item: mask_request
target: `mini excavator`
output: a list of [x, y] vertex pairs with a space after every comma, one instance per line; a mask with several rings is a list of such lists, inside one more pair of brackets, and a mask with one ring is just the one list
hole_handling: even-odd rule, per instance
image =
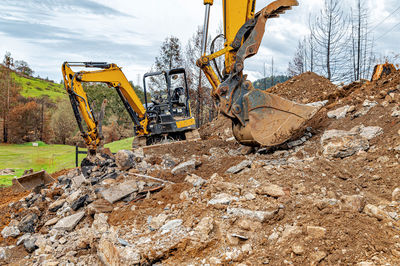
[[[94, 154], [102, 144], [101, 142], [102, 138], [99, 128], [99, 124], [90, 105], [87, 95], [81, 83], [88, 82], [97, 82], [104, 83], [115, 89], [118, 94], [134, 125], [135, 136], [133, 147], [155, 144], [154, 143], [173, 140], [189, 140], [199, 138], [199, 134], [196, 128], [195, 121], [191, 113], [189, 101], [189, 94], [185, 69], [181, 68], [172, 69], [167, 71], [148, 73], [144, 75], [144, 86], [145, 104], [143, 104], [126, 78], [120, 67], [115, 64], [111, 64], [103, 62], [65, 62], [62, 66], [62, 70], [65, 88], [68, 93], [75, 117], [82, 135], [90, 153]], [[147, 99], [146, 78], [161, 76], [161, 80], [165, 81], [166, 85], [166, 90], [162, 91], [164, 96], [157, 100], [153, 100], [150, 104]], [[171, 79], [181, 77], [183, 81], [180, 87], [172, 88]], [[74, 72], [71, 67], [88, 68], [94, 68], [98, 70], [84, 71]], [[86, 125], [86, 130], [82, 123], [82, 117]]]
[[[270, 93], [254, 88], [252, 84], [243, 73], [244, 67], [244, 60], [254, 55], [258, 52], [264, 33], [267, 20], [278, 17], [299, 3], [295, 0], [276, 0], [255, 14], [256, 0], [222, 0], [223, 8], [224, 39], [225, 41], [224, 48], [215, 52], [211, 49], [211, 55], [206, 55], [207, 40], [210, 14], [210, 8], [213, 4], [213, 0], [204, 0], [205, 12], [202, 46], [202, 56], [197, 62], [197, 66], [201, 68], [213, 88], [211, 94], [220, 112], [232, 120], [233, 132], [236, 140], [242, 144], [250, 146], [263, 146], [268, 147], [282, 144], [290, 139], [294, 135], [305, 128], [306, 122], [315, 115], [319, 108], [298, 104], [279, 97]], [[215, 59], [222, 56], [225, 58], [224, 68], [221, 74], [215, 63]], [[214, 68], [210, 63], [214, 62]], [[213, 48], [214, 39], [211, 44]]]

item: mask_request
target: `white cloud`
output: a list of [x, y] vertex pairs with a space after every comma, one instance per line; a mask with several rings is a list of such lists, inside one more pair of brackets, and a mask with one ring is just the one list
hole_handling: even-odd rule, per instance
[[[203, 22], [204, 8], [202, 0], [156, 0], [138, 1], [116, 0], [41, 0], [3, 0], [0, 4], [0, 56], [9, 50], [15, 58], [27, 61], [40, 76], [48, 76], [56, 81], [61, 79], [60, 66], [65, 60], [110, 61], [124, 67], [127, 78], [136, 82], [138, 74], [142, 75], [150, 69], [159, 51], [159, 47], [166, 37], [172, 35], [179, 37], [184, 45]], [[324, 0], [301, 0], [299, 5], [280, 17], [267, 22], [266, 32], [259, 53], [252, 58], [246, 61], [246, 71], [252, 80], [260, 77], [264, 63], [269, 64], [273, 55], [277, 73], [285, 73], [288, 63], [295, 51], [298, 40], [308, 33], [308, 17], [310, 12], [316, 13], [322, 6]], [[366, 0], [370, 9], [372, 25], [377, 24], [399, 6], [398, 1], [392, 0], [375, 1]], [[376, 42], [376, 51], [384, 55], [399, 50], [397, 41], [400, 36], [400, 26]], [[222, 20], [222, 2], [217, 0], [211, 10], [210, 33], [214, 36]], [[399, 12], [386, 20], [375, 29], [377, 37], [400, 21]], [[348, 13], [354, 0], [344, 0], [343, 3]], [[267, 2], [258, 0], [255, 10], [260, 10]]]

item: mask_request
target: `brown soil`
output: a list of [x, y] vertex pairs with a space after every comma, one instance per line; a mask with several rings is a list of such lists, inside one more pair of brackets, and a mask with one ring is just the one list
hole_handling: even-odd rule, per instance
[[307, 103], [320, 101], [328, 99], [330, 94], [334, 93], [338, 88], [327, 79], [314, 73], [310, 72], [306, 72], [287, 81], [283, 83], [277, 85], [267, 90], [270, 93], [272, 93], [287, 99], [301, 103]]

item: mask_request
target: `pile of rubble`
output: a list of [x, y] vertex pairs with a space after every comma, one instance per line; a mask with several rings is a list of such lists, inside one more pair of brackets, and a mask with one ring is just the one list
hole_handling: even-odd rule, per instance
[[[303, 138], [276, 150], [261, 149], [251, 152], [238, 144], [220, 127], [217, 135], [208, 134], [202, 141], [164, 145], [131, 151], [121, 151], [115, 156], [105, 155], [83, 162], [83, 166], [57, 178], [57, 182], [47, 187], [38, 188], [18, 201], [0, 206], [0, 213], [10, 213], [9, 218], [3, 220], [0, 256], [1, 262], [35, 265], [82, 265], [103, 263], [109, 265], [157, 264], [162, 265], [213, 265], [234, 263], [240, 265], [266, 264], [271, 265], [338, 265], [345, 264], [368, 265], [398, 265], [400, 261], [400, 189], [398, 181], [400, 174], [400, 119], [398, 115], [400, 90], [400, 73], [395, 73], [383, 81], [363, 84], [321, 110], [318, 127], [308, 131]], [[227, 122], [212, 122], [219, 127]]]

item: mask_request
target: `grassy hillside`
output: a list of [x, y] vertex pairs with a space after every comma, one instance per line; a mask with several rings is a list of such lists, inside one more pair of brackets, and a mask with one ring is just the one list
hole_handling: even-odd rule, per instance
[[21, 95], [25, 97], [32, 97], [36, 98], [44, 96], [47, 96], [53, 100], [57, 100], [58, 98], [62, 98], [66, 97], [66, 94], [63, 85], [44, 80], [37, 78], [30, 77], [28, 78], [21, 76], [13, 71], [12, 76], [16, 83], [18, 83], [22, 88]]
[[[75, 168], [75, 147], [66, 145], [48, 145], [42, 142], [37, 142], [40, 146], [34, 147], [32, 143], [18, 144], [0, 144], [0, 169], [10, 168], [15, 169], [16, 173], [15, 176], [21, 176], [25, 169], [29, 169], [31, 168], [36, 171], [44, 169], [49, 173], [53, 173], [63, 169]], [[131, 149], [131, 145], [133, 138], [129, 138], [104, 145], [109, 148], [110, 148], [112, 152], [116, 152], [122, 149]], [[11, 181], [14, 175], [10, 176], [0, 176], [0, 185], [11, 185]], [[85, 154], [80, 154], [78, 159], [82, 160], [85, 156]]]

